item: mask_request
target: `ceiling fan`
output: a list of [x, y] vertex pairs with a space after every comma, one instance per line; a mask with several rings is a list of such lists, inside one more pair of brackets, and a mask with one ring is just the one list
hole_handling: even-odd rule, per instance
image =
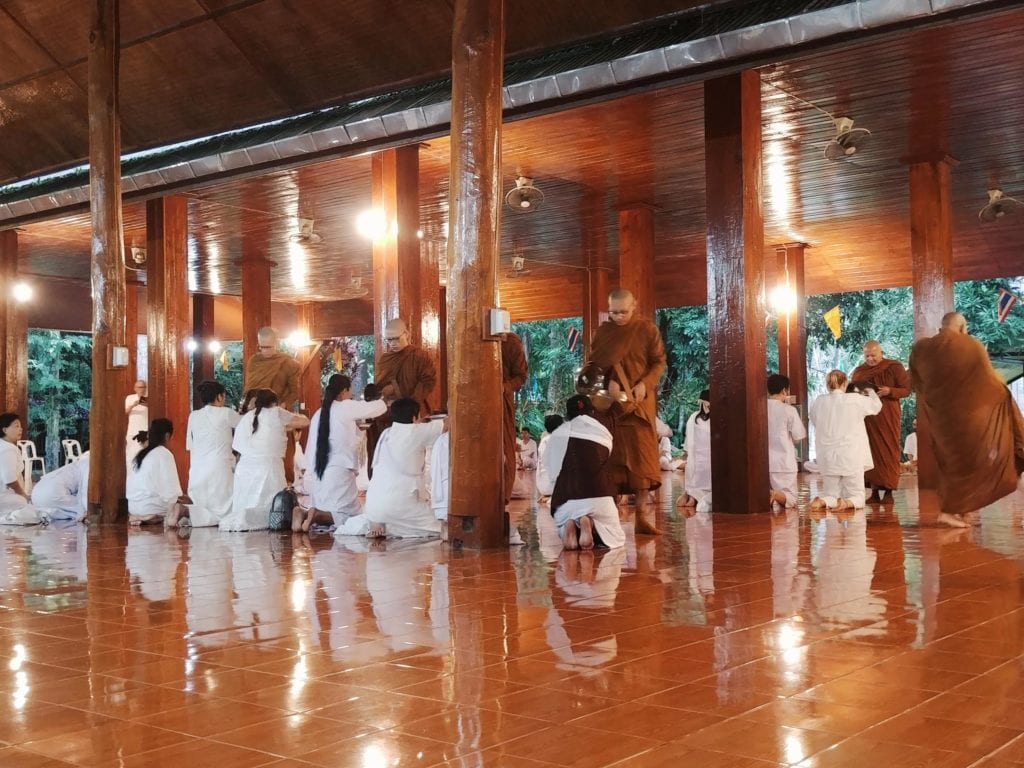
[[512, 265], [512, 270], [506, 274], [508, 278], [519, 278], [530, 274], [531, 270], [526, 265], [525, 259], [522, 255], [517, 255], [512, 257], [511, 261]]
[[984, 222], [992, 222], [1009, 215], [1016, 213], [1018, 209], [1024, 206], [1024, 202], [1012, 197], [1005, 196], [1001, 189], [991, 189], [987, 191], [989, 199], [987, 204], [982, 208], [978, 215], [980, 220]]
[[832, 118], [836, 129], [836, 136], [825, 146], [824, 155], [827, 160], [835, 161], [850, 158], [859, 152], [870, 139], [871, 132], [863, 128], [854, 128], [854, 121], [847, 117]]
[[519, 176], [516, 180], [516, 186], [508, 192], [505, 199], [509, 207], [519, 212], [529, 212], [537, 209], [544, 202], [544, 193], [534, 186], [533, 179], [525, 176]]
[[294, 243], [310, 245], [315, 245], [322, 242], [322, 236], [314, 230], [314, 220], [310, 218], [304, 218], [300, 217], [298, 220], [299, 226], [299, 230], [289, 236], [289, 240]]

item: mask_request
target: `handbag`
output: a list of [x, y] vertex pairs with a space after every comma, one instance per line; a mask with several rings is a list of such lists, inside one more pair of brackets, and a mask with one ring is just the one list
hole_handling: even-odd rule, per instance
[[298, 496], [290, 485], [276, 494], [273, 498], [269, 515], [268, 530], [275, 531], [290, 530], [293, 510], [298, 504]]

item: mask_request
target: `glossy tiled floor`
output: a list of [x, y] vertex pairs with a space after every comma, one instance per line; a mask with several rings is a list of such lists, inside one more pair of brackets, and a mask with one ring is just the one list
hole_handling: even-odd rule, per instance
[[666, 766], [1007, 766], [1024, 763], [1024, 610], [1021, 599], [1024, 540], [1020, 500], [1011, 498], [985, 511], [981, 528], [954, 532], [931, 526], [934, 503], [920, 505], [912, 478], [891, 507], [843, 517], [698, 515], [687, 519], [671, 510], [671, 480], [664, 496], [663, 535], [607, 553], [560, 553], [548, 511], [519, 503], [528, 546], [509, 551], [451, 554], [438, 542], [390, 542], [377, 548], [320, 537], [194, 530], [188, 540], [162, 531], [129, 532], [118, 528], [10, 529], [0, 530], [0, 767], [56, 766], [325, 766]]

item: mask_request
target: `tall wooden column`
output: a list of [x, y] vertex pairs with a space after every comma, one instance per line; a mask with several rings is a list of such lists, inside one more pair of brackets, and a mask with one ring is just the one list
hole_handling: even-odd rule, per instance
[[146, 290], [138, 280], [138, 272], [126, 270], [126, 282], [125, 321], [126, 325], [125, 338], [129, 353], [129, 365], [126, 374], [126, 380], [129, 385], [129, 393], [133, 391], [131, 385], [140, 378], [138, 362], [139, 310], [139, 290]]
[[[607, 311], [607, 301], [609, 290], [608, 272], [606, 269], [589, 266], [584, 284], [584, 306], [582, 335], [583, 343], [583, 360], [589, 359], [592, 340], [601, 322], [601, 314]], [[646, 312], [642, 304], [641, 309]]]
[[778, 261], [778, 281], [786, 280], [796, 299], [792, 310], [778, 318], [778, 343], [780, 372], [790, 378], [790, 392], [799, 404], [808, 407], [807, 368], [806, 296], [805, 289], [805, 243], [789, 243], [775, 247]]
[[619, 210], [619, 287], [631, 290], [641, 313], [653, 320], [656, 308], [654, 278], [655, 243], [654, 238], [654, 210], [649, 206], [633, 206]]
[[185, 345], [192, 332], [192, 320], [187, 281], [187, 239], [188, 231], [187, 200], [179, 195], [148, 200], [146, 206], [147, 228], [147, 282], [148, 394], [150, 419], [169, 418], [176, 428], [167, 445], [175, 457], [183, 488], [187, 485], [189, 455], [185, 449], [185, 436], [191, 401], [189, 354]]
[[[321, 375], [322, 371], [320, 344], [298, 350], [297, 359], [301, 366], [301, 377], [299, 382], [300, 400], [303, 405], [302, 412], [311, 417], [320, 406], [322, 401]], [[304, 302], [297, 305], [296, 321], [298, 330], [307, 333], [312, 339], [314, 334], [316, 305], [314, 302]]]
[[[18, 239], [16, 230], [0, 231], [0, 339], [0, 365], [3, 388], [3, 410], [20, 414], [27, 438], [28, 416], [28, 392], [27, 314], [24, 306], [13, 297], [12, 289], [17, 282], [18, 268]], [[46, 300], [46, 297], [36, 297], [36, 300]]]
[[448, 410], [448, 337], [447, 288], [443, 284], [438, 291], [438, 383], [437, 398], [439, 410]]
[[442, 321], [441, 317], [444, 312], [440, 287], [439, 259], [442, 246], [439, 242], [420, 241], [420, 261], [419, 266], [420, 288], [420, 345], [423, 350], [430, 354], [439, 373], [439, 383], [431, 398], [431, 406], [438, 407], [439, 401], [447, 398], [443, 393], [443, 378], [441, 374], [441, 365], [440, 342]]
[[388, 230], [373, 240], [374, 328], [378, 357], [385, 349], [382, 341], [384, 325], [392, 318], [400, 318], [406, 322], [412, 343], [418, 346], [422, 341], [422, 287], [420, 270], [419, 207], [419, 180], [418, 144], [385, 150], [374, 154], [371, 165], [373, 206], [383, 212]]
[[761, 159], [761, 86], [758, 72], [747, 71], [704, 81], [708, 283], [708, 315], [710, 366], [712, 486], [714, 510], [741, 513], [763, 512], [767, 507], [768, 477], [765, 371], [766, 366], [763, 288], [764, 277]]
[[126, 416], [124, 412], [124, 398], [130, 391], [127, 368], [112, 368], [110, 364], [111, 348], [126, 346], [126, 298], [121, 197], [119, 91], [119, 0], [91, 0], [88, 72], [88, 112], [90, 156], [91, 263], [90, 267], [93, 307], [92, 400], [90, 414], [90, 463], [89, 506], [100, 511], [104, 522], [117, 520], [124, 494]]
[[[951, 168], [955, 161], [946, 156], [937, 159], [911, 163], [910, 168], [912, 279], [914, 326], [915, 340], [937, 334], [943, 315], [953, 309], [952, 248]], [[938, 484], [938, 470], [931, 447], [929, 426], [924, 412], [918, 410], [918, 486], [924, 489], [935, 489]]]
[[[214, 380], [215, 376], [216, 355], [208, 349], [210, 344], [215, 338], [215, 300], [213, 295], [196, 293], [192, 297], [192, 337], [196, 343], [196, 348], [192, 354], [192, 375], [195, 385], [208, 380]], [[194, 409], [201, 407], [197, 392], [192, 391]]]
[[242, 284], [243, 371], [251, 357], [258, 352], [257, 334], [260, 328], [271, 325], [271, 269], [276, 265], [260, 254], [247, 254], [240, 260]]
[[504, 0], [455, 0], [452, 51], [452, 96], [447, 303], [450, 374], [449, 389], [451, 483], [449, 514], [449, 539], [454, 547], [487, 548], [505, 545], [507, 525], [502, 494], [502, 379], [499, 343], [485, 339], [487, 310], [497, 304], [496, 275], [500, 249], [502, 78], [504, 39]]

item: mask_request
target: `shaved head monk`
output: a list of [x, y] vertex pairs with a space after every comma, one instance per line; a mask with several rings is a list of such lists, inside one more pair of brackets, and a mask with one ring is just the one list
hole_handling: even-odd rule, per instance
[[865, 483], [873, 489], [869, 501], [876, 502], [884, 500], [887, 493], [891, 502], [893, 490], [898, 487], [901, 462], [901, 409], [900, 400], [910, 394], [910, 383], [907, 371], [899, 361], [887, 359], [879, 342], [872, 339], [863, 346], [864, 362], [854, 370], [850, 380], [855, 384], [873, 384], [882, 403], [882, 409], [877, 415], [865, 417], [865, 421], [874, 467], [865, 474]]
[[954, 527], [967, 527], [977, 521], [977, 511], [1014, 491], [1024, 467], [1024, 420], [1006, 385], [991, 364], [985, 346], [967, 334], [966, 320], [962, 314], [953, 311], [943, 317], [938, 335], [917, 341], [910, 352], [911, 381], [918, 396], [919, 415], [925, 416], [924, 424], [938, 469], [939, 522]]
[[[283, 410], [291, 411], [299, 397], [299, 376], [301, 365], [290, 355], [280, 352], [278, 348], [278, 335], [274, 328], [268, 326], [259, 329], [257, 334], [258, 350], [246, 363], [244, 392], [259, 389], [266, 389], [272, 391], [277, 395], [279, 404]], [[291, 483], [294, 479], [294, 440], [287, 439], [284, 462], [286, 479]]]
[[610, 393], [624, 392], [627, 398], [624, 415], [616, 417], [613, 432], [613, 448], [607, 467], [610, 481], [617, 487], [619, 493], [634, 493], [636, 497], [635, 532], [639, 534], [659, 534], [652, 520], [647, 520], [648, 491], [660, 487], [661, 473], [658, 440], [656, 429], [657, 415], [656, 393], [658, 384], [666, 365], [665, 353], [659, 331], [653, 322], [637, 314], [635, 299], [630, 291], [619, 288], [609, 293], [609, 319], [598, 328], [592, 343], [591, 361], [603, 370]]

